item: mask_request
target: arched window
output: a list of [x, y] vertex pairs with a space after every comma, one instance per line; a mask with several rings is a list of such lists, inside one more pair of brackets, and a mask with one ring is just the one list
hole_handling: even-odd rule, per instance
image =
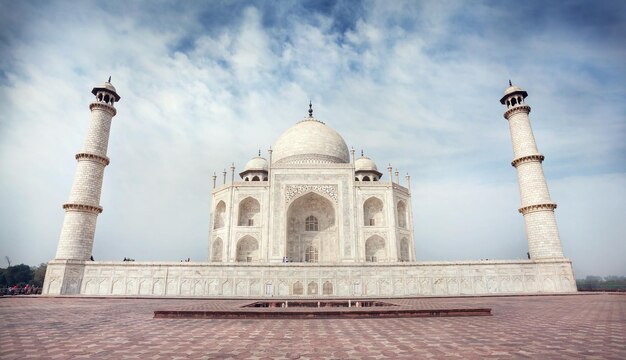
[[385, 240], [379, 236], [375, 235], [366, 240], [365, 249], [366, 261], [369, 262], [386, 261]]
[[214, 218], [214, 229], [218, 229], [224, 227], [225, 225], [225, 203], [221, 200], [216, 207], [215, 209]]
[[250, 178], [246, 177], [245, 176], [244, 181], [249, 181], [249, 179]]
[[319, 253], [318, 252], [317, 248], [313, 246], [310, 246], [306, 248], [305, 255], [305, 262], [310, 262], [314, 263], [318, 262]]
[[298, 281], [293, 284], [293, 295], [303, 295], [303, 286], [301, 282]]
[[222, 239], [218, 237], [219, 238], [215, 239], [212, 245], [211, 252], [211, 261], [214, 262], [221, 262], [222, 260], [222, 252], [223, 246]]
[[265, 177], [264, 176], [263, 181], [268, 181], [268, 179], [269, 178]]
[[252, 181], [260, 181], [260, 178], [258, 176], [254, 176], [252, 179]]
[[513, 107], [514, 106], [517, 104], [516, 98], [514, 97], [513, 97], [511, 102]]
[[258, 251], [259, 247], [256, 239], [248, 235], [247, 235], [238, 241], [236, 251], [236, 262], [252, 262], [258, 260]]
[[400, 246], [400, 253], [399, 260], [403, 262], [411, 261], [410, 260], [410, 250], [408, 238], [404, 237], [401, 239]]
[[333, 285], [330, 281], [326, 281], [323, 285], [323, 295], [333, 295]]
[[379, 199], [375, 197], [371, 197], [363, 203], [364, 226], [384, 226], [383, 202]]
[[305, 219], [305, 230], [308, 231], [319, 231], [319, 227], [318, 220], [315, 216], [311, 215]]
[[364, 176], [362, 181], [370, 181], [370, 180], [369, 176]]
[[257, 200], [252, 197], [247, 197], [239, 203], [238, 226], [254, 226], [255, 224], [259, 225], [260, 204]]
[[359, 181], [358, 177], [355, 177], [355, 181]]
[[397, 205], [397, 217], [398, 227], [403, 228], [407, 228], [407, 216], [406, 205], [404, 201], [399, 201]]
[[317, 295], [318, 293], [318, 283], [313, 281], [308, 284], [307, 294], [310, 295]]

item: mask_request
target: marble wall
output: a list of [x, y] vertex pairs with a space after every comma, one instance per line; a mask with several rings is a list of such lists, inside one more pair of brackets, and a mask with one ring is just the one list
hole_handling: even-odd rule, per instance
[[48, 265], [43, 294], [50, 295], [149, 296], [183, 296], [216, 297], [327, 296], [352, 297], [391, 296], [516, 294], [565, 293], [577, 292], [570, 260], [565, 259], [557, 260], [517, 260], [513, 261], [499, 260], [455, 262], [433, 262], [382, 264], [377, 263], [352, 265], [270, 264], [222, 263], [128, 262], [72, 261], [52, 260]]

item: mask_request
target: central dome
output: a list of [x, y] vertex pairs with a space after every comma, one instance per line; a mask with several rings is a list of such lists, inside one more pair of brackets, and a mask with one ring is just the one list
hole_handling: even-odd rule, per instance
[[333, 129], [321, 122], [311, 117], [299, 122], [287, 130], [279, 137], [274, 146], [272, 163], [280, 164], [332, 163], [350, 163], [350, 157], [348, 148], [342, 137]]

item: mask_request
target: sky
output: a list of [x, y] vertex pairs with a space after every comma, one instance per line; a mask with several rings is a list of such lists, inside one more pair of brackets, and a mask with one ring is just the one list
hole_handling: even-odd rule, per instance
[[96, 260], [180, 260], [207, 261], [212, 175], [235, 163], [237, 173], [260, 149], [264, 156], [282, 132], [306, 116], [310, 99], [317, 118], [341, 133], [349, 147], [362, 150], [384, 170], [390, 162], [402, 175], [410, 174], [417, 260], [526, 259], [527, 245], [519, 196], [508, 125], [499, 101], [510, 79], [529, 93], [530, 116], [538, 147], [546, 157], [543, 166], [553, 202], [557, 202], [556, 216], [565, 255], [573, 261], [575, 277], [626, 275], [626, 45], [626, 3], [617, 1], [528, 1], [513, 3], [494, 1], [206, 1], [0, 1], [0, 210], [0, 266], [6, 266], [5, 255], [14, 263], [36, 265], [54, 258], [64, 214], [61, 206], [68, 198], [77, 163], [74, 157], [83, 143], [90, 117], [91, 89], [110, 77], [121, 97], [112, 126], [108, 155], [112, 163], [106, 167], [93, 253]]

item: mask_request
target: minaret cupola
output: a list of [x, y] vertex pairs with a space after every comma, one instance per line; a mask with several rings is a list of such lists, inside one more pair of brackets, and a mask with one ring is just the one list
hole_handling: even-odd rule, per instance
[[117, 93], [115, 87], [111, 83], [111, 76], [103, 85], [97, 86], [92, 89], [92, 93], [96, 98], [96, 103], [103, 103], [108, 105], [114, 107], [114, 103], [119, 101], [120, 97]]
[[245, 166], [244, 169], [239, 175], [245, 181], [268, 181], [268, 161], [264, 158], [260, 156], [260, 149], [257, 157], [252, 158]]
[[505, 90], [504, 95], [500, 100], [501, 104], [506, 105], [507, 109], [524, 104], [524, 100], [528, 95], [528, 93], [517, 86], [513, 85], [509, 79], [509, 87]]
[[355, 181], [377, 181], [381, 178], [382, 174], [377, 169], [375, 162], [369, 158], [364, 156], [363, 151], [361, 151], [361, 157], [355, 160]]

